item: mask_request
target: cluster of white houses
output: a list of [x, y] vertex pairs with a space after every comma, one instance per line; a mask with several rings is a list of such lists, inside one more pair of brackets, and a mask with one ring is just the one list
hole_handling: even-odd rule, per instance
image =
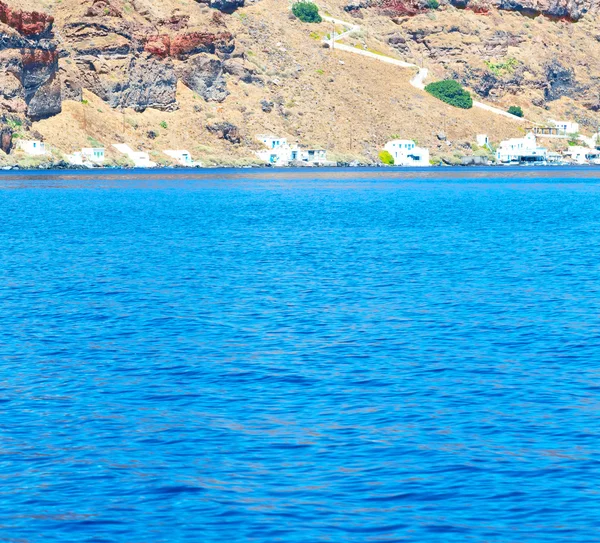
[[273, 135], [266, 135], [262, 134], [255, 137], [264, 145], [265, 149], [255, 152], [258, 158], [267, 164], [274, 166], [286, 166], [296, 164], [302, 165], [321, 166], [336, 165], [328, 160], [326, 150], [321, 148], [307, 148], [288, 143], [287, 139]]
[[[105, 148], [95, 147], [93, 148], [84, 148], [71, 154], [66, 155], [65, 159], [72, 165], [92, 167], [100, 166], [104, 165], [106, 158]], [[130, 159], [137, 168], [153, 168], [157, 166], [156, 162], [152, 161], [148, 153], [136, 151], [127, 145], [123, 144], [113, 144], [113, 148]], [[35, 140], [29, 140], [19, 139], [17, 142], [17, 148], [29, 155], [34, 156], [45, 156], [50, 154], [50, 150], [45, 143]], [[164, 154], [168, 156], [181, 166], [190, 167], [201, 167], [201, 163], [193, 160], [191, 154], [185, 150], [164, 150]]]
[[[573, 122], [552, 120], [545, 127], [533, 126], [525, 136], [502, 141], [494, 151], [496, 163], [505, 165], [524, 164], [600, 164], [600, 143], [598, 134], [591, 138], [579, 135], [579, 125]], [[296, 165], [319, 166], [336, 165], [327, 158], [327, 151], [322, 148], [303, 146], [289, 143], [286, 138], [263, 134], [255, 137], [264, 147], [254, 153], [263, 163], [273, 166], [292, 166]], [[413, 140], [403, 139], [393, 139], [385, 144], [383, 149], [391, 155], [394, 165], [420, 167], [430, 166], [430, 154], [428, 149], [420, 147]], [[105, 162], [105, 149], [98, 147], [84, 148], [65, 157], [70, 164], [90, 167], [102, 166]], [[112, 144], [113, 148], [124, 156], [128, 157], [135, 167], [144, 168], [152, 168], [157, 166], [156, 162], [152, 161], [148, 153], [136, 151], [125, 144]], [[50, 155], [50, 149], [41, 141], [19, 139], [16, 146], [27, 154], [34, 156]], [[194, 160], [187, 150], [166, 150], [162, 152], [179, 165], [185, 167], [201, 167], [201, 163]], [[538, 144], [538, 138], [548, 138], [569, 139], [569, 148], [562, 153], [551, 152], [546, 148]], [[476, 138], [477, 145], [490, 151], [493, 149], [486, 134], [478, 134]], [[586, 145], [573, 145], [574, 139]]]

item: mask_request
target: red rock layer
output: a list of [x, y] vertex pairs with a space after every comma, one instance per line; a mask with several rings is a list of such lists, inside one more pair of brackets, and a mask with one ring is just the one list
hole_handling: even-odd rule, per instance
[[209, 52], [213, 53], [221, 44], [226, 44], [232, 42], [233, 38], [232, 34], [228, 32], [213, 33], [207, 32], [193, 32], [189, 33], [181, 34], [172, 37], [165, 35], [148, 36], [144, 47], [146, 51], [162, 58], [169, 57], [182, 58], [200, 52]]
[[5, 24], [18, 31], [21, 35], [29, 37], [30, 36], [41, 35], [50, 32], [54, 21], [53, 17], [44, 13], [34, 12], [29, 12], [11, 9], [6, 3], [0, 1], [0, 22]]
[[29, 49], [23, 49], [22, 54], [22, 64], [24, 68], [34, 65], [45, 65], [49, 66], [56, 62], [58, 58], [58, 52], [55, 50]]

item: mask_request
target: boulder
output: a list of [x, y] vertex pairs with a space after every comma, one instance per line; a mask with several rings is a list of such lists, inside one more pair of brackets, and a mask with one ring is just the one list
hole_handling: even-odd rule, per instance
[[4, 153], [9, 154], [12, 149], [12, 142], [13, 130], [8, 126], [0, 126], [0, 148]]
[[207, 130], [221, 139], [228, 141], [232, 143], [237, 144], [241, 142], [241, 138], [238, 127], [228, 122], [221, 122], [206, 126]]
[[178, 67], [177, 74], [183, 83], [207, 101], [211, 101], [222, 102], [229, 94], [223, 72], [223, 63], [216, 58], [201, 54], [193, 57]]
[[211, 8], [216, 9], [224, 13], [232, 13], [239, 8], [244, 6], [246, 0], [196, 0], [200, 3], [209, 5]]
[[544, 90], [544, 96], [545, 100], [550, 101], [556, 100], [564, 96], [572, 96], [576, 90], [577, 86], [573, 70], [564, 66], [555, 58], [545, 66], [545, 71], [546, 87]]

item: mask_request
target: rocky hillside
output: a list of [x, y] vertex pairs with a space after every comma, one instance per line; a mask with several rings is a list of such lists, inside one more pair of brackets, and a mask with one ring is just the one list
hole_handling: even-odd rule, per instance
[[[125, 142], [165, 162], [162, 149], [184, 148], [206, 163], [245, 163], [252, 160], [256, 133], [273, 132], [299, 142], [329, 148], [334, 158], [374, 160], [381, 145], [393, 135], [415, 138], [443, 158], [470, 152], [474, 134], [486, 131], [494, 140], [523, 133], [523, 124], [479, 110], [459, 111], [408, 85], [415, 72], [324, 47], [321, 38], [334, 30], [330, 23], [307, 25], [291, 17], [287, 1], [209, 0], [184, 2], [179, 0], [0, 0], [0, 161], [16, 160], [12, 144], [17, 137], [44, 138], [60, 155], [84, 146]], [[320, 4], [321, 10], [362, 27], [344, 43], [429, 68], [431, 80], [451, 77], [459, 80], [492, 106], [522, 105], [528, 119], [539, 121], [566, 116], [580, 122], [589, 133], [600, 124], [600, 31], [596, 22], [597, 0], [453, 0], [436, 8], [435, 2], [390, 0], [328, 0]]]

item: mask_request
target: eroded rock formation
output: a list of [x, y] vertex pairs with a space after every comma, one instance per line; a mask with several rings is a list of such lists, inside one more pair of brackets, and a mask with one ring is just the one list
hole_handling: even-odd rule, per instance
[[61, 111], [61, 97], [57, 46], [52, 34], [53, 17], [36, 12], [27, 12], [11, 9], [5, 3], [0, 1], [0, 106], [8, 112], [28, 115], [32, 119], [42, 119], [53, 115]]

